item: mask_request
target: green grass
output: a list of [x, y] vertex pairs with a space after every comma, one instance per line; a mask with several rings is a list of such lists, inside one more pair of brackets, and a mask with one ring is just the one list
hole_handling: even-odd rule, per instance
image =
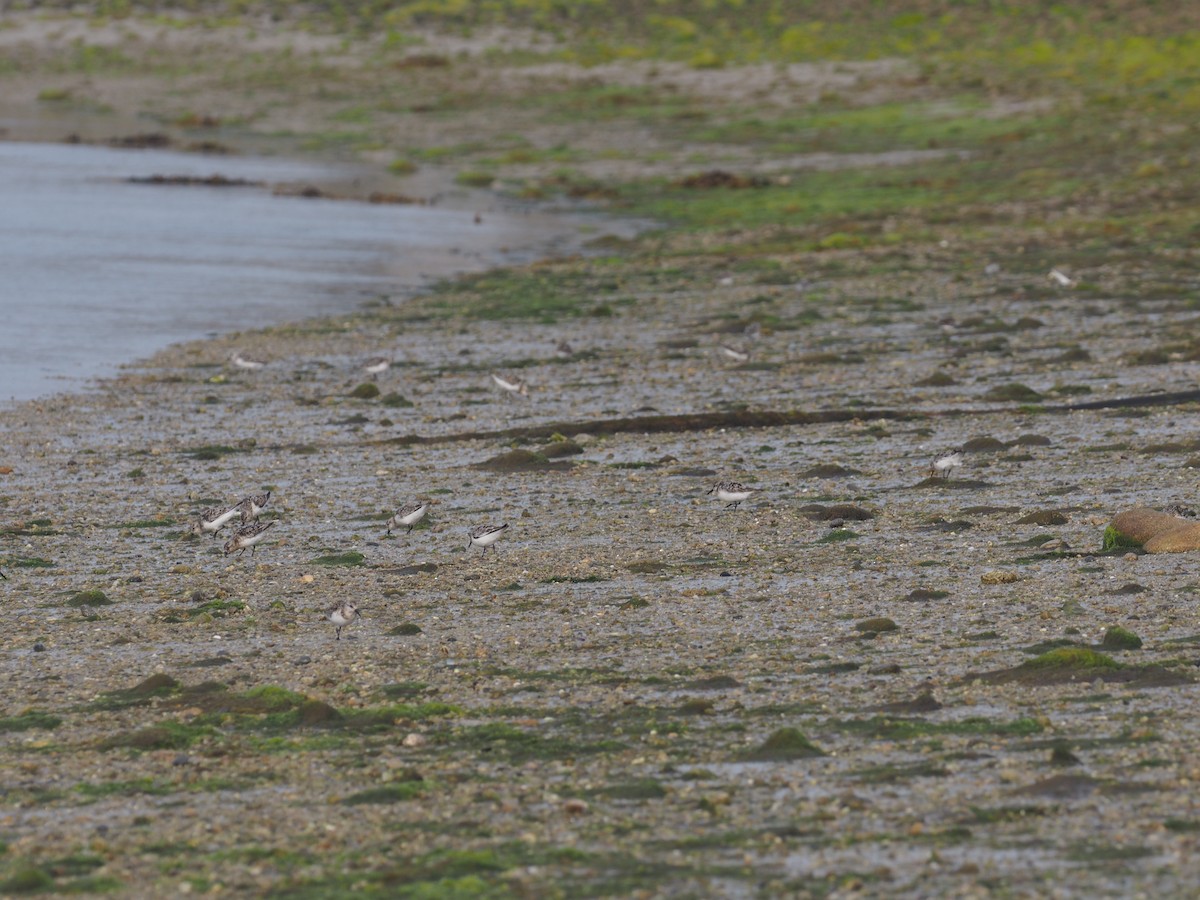
[[28, 710], [14, 716], [0, 717], [0, 733], [23, 731], [34, 729], [54, 730], [62, 723], [62, 719], [57, 716], [48, 713]]

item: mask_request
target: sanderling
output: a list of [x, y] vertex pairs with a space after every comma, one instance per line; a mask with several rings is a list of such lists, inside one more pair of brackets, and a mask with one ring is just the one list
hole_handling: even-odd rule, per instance
[[715, 493], [718, 500], [727, 504], [726, 508], [736, 508], [751, 495], [751, 490], [740, 483], [731, 481], [716, 483], [707, 493], [711, 494]]
[[255, 370], [263, 368], [266, 364], [265, 362], [243, 356], [239, 350], [235, 350], [230, 356], [230, 360], [236, 368], [251, 370]]
[[407, 533], [411, 532], [415, 524], [425, 516], [428, 507], [426, 503], [419, 501], [403, 505], [387, 522], [387, 534], [391, 534], [392, 528], [397, 528], [401, 526], [407, 526]]
[[272, 491], [266, 491], [265, 493], [247, 496], [236, 505], [241, 515], [241, 524], [245, 525], [252, 521], [256, 521], [269, 503]]
[[[503, 531], [509, 527], [507, 523], [498, 526], [492, 525], [482, 525], [469, 530], [469, 542], [466, 548], [469, 552], [471, 545], [478, 546], [485, 549], [493, 544], [501, 537]], [[494, 548], [497, 553], [499, 548]]]
[[516, 394], [522, 396], [528, 396], [528, 387], [525, 382], [518, 378], [511, 378], [493, 373], [491, 377], [495, 384], [509, 394]]
[[556, 356], [560, 358], [568, 358], [573, 355], [574, 351], [570, 343], [564, 339], [558, 343], [555, 349]]
[[1056, 268], [1052, 268], [1047, 277], [1056, 284], [1063, 287], [1073, 287], [1078, 282]]
[[218, 532], [232, 519], [239, 513], [240, 503], [226, 508], [215, 507], [204, 510], [199, 520], [193, 524], [187, 534], [193, 534], [200, 537], [205, 533], [211, 533], [215, 539]]
[[930, 466], [929, 476], [949, 478], [952, 468], [963, 466], [963, 452], [961, 448], [955, 448], [938, 456]]
[[382, 357], [375, 357], [366, 361], [363, 365], [364, 370], [371, 375], [373, 380], [379, 375], [388, 370], [391, 364], [389, 359]]
[[720, 344], [718, 347], [719, 352], [725, 357], [735, 362], [746, 362], [749, 358], [749, 353], [727, 344]]
[[264, 523], [258, 522], [239, 528], [235, 534], [224, 546], [225, 556], [238, 551], [242, 555], [245, 549], [250, 548], [253, 556], [255, 552], [255, 545], [264, 538], [268, 529], [277, 523], [275, 519]]
[[335, 625], [336, 633], [336, 639], [340, 640], [341, 631], [357, 618], [361, 618], [361, 612], [355, 603], [349, 601], [345, 601], [327, 610], [326, 617]]

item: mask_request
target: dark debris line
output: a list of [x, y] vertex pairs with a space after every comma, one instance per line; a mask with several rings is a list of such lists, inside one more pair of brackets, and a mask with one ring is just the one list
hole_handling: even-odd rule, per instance
[[[483, 432], [463, 432], [440, 435], [407, 434], [371, 442], [382, 444], [411, 445], [514, 438], [549, 439], [555, 434], [679, 433], [724, 428], [762, 428], [884, 419], [898, 421], [954, 417], [962, 415], [1011, 415], [1023, 412], [1023, 408], [1006, 406], [987, 409], [953, 409], [930, 411], [859, 408], [847, 410], [793, 411], [731, 411], [669, 415], [637, 416], [550, 423]], [[1089, 410], [1178, 405], [1200, 401], [1200, 389], [1177, 392], [1166, 392], [1065, 405], [1039, 406], [1039, 413], [1058, 414]]]

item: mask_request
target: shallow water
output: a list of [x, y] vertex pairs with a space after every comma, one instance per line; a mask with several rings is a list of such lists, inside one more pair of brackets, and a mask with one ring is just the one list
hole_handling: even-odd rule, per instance
[[357, 308], [365, 299], [416, 289], [428, 280], [523, 258], [564, 235], [563, 223], [552, 218], [489, 213], [477, 224], [471, 212], [415, 206], [384, 206], [273, 195], [269, 188], [142, 185], [127, 179], [155, 175], [213, 176], [277, 183], [327, 179], [334, 173], [327, 167], [278, 159], [218, 158], [152, 150], [135, 151], [72, 145], [0, 144], [0, 403], [80, 388], [86, 380], [113, 373], [119, 364], [143, 357], [173, 342]]

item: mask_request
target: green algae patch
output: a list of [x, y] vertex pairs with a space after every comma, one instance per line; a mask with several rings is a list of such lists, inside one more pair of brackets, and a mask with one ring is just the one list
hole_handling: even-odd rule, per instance
[[7, 878], [0, 882], [0, 893], [11, 895], [41, 893], [53, 891], [57, 886], [55, 880], [49, 873], [38, 867], [30, 865], [26, 865], [18, 868]]
[[825, 752], [809, 741], [797, 728], [783, 728], [773, 733], [758, 747], [743, 755], [742, 760], [754, 762], [777, 762], [826, 756]]
[[390, 804], [407, 801], [418, 798], [423, 795], [426, 786], [425, 782], [419, 778], [415, 779], [368, 789], [354, 793], [342, 799], [342, 804], [348, 805]]
[[949, 735], [982, 735], [1026, 737], [1041, 733], [1043, 728], [1035, 719], [1024, 717], [1007, 721], [975, 716], [960, 720], [941, 722], [933, 722], [919, 717], [891, 716], [874, 716], [868, 719], [830, 720], [825, 723], [826, 727], [874, 740], [900, 741], [932, 736]]
[[91, 589], [78, 592], [66, 601], [67, 606], [76, 608], [105, 606], [113, 604], [104, 592], [98, 589]]
[[855, 630], [866, 635], [875, 635], [886, 632], [895, 631], [900, 627], [891, 619], [886, 617], [875, 617], [857, 622], [854, 626]]
[[38, 557], [9, 557], [5, 563], [7, 567], [16, 568], [49, 568], [55, 566], [55, 562]]
[[934, 777], [948, 777], [951, 773], [945, 766], [935, 761], [924, 761], [913, 764], [903, 765], [886, 764], [866, 767], [851, 773], [852, 777], [868, 783], [881, 784], [891, 784], [917, 778]]
[[337, 554], [329, 554], [314, 558], [311, 562], [317, 565], [349, 567], [363, 565], [365, 558], [361, 552], [354, 551]]
[[1137, 549], [1142, 546], [1141, 542], [1120, 532], [1114, 526], [1110, 525], [1105, 528], [1102, 543], [1102, 552], [1112, 552], [1124, 549]]
[[367, 400], [377, 398], [381, 395], [378, 386], [370, 382], [366, 382], [358, 385], [348, 393], [351, 398]]
[[1100, 680], [1106, 683], [1119, 683], [1135, 688], [1170, 687], [1193, 683], [1194, 679], [1184, 672], [1158, 665], [1138, 666], [1121, 664], [1107, 655], [1089, 647], [1071, 646], [1048, 651], [1018, 666], [967, 677], [967, 681], [977, 679], [994, 684], [1018, 683], [1033, 686], [1039, 686]]
[[386, 684], [381, 687], [378, 692], [391, 699], [407, 699], [419, 697], [431, 691], [430, 686], [424, 682], [410, 681]]
[[656, 574], [668, 568], [667, 563], [657, 560], [637, 560], [627, 564], [625, 568], [631, 573], [636, 574]]
[[384, 406], [394, 408], [414, 408], [414, 403], [399, 393], [391, 392], [381, 398], [380, 403]]
[[986, 400], [1001, 402], [1030, 403], [1040, 403], [1043, 399], [1043, 395], [1025, 385], [1018, 383], [1012, 383], [1004, 385], [999, 385], [988, 390], [983, 396]]
[[28, 710], [15, 716], [7, 717], [0, 717], [0, 733], [25, 731], [33, 729], [40, 729], [51, 730], [58, 727], [62, 723], [62, 719], [47, 713], [32, 710]]
[[658, 780], [651, 778], [645, 778], [634, 781], [619, 783], [600, 788], [594, 791], [594, 795], [601, 796], [616, 800], [641, 801], [645, 800], [662, 799], [668, 795], [668, 791]]
[[101, 750], [122, 749], [129, 749], [137, 751], [146, 751], [168, 749], [185, 749], [198, 739], [212, 733], [212, 729], [201, 726], [190, 726], [175, 722], [165, 722], [139, 729], [118, 733], [99, 742], [96, 747]]
[[1100, 643], [1100, 648], [1110, 650], [1133, 650], [1140, 649], [1143, 645], [1142, 639], [1135, 633], [1119, 626], [1113, 626], [1107, 629]]
[[181, 688], [180, 682], [165, 673], [158, 673], [145, 679], [129, 689], [106, 692], [88, 706], [94, 709], [111, 710], [140, 705], [147, 705], [157, 698], [168, 697], [178, 693]]
[[275, 685], [262, 685], [250, 689], [239, 695], [247, 704], [247, 711], [274, 712], [296, 708], [308, 700], [306, 696]]
[[1023, 663], [1021, 667], [1031, 670], [1053, 670], [1068, 669], [1082, 671], [1117, 669], [1122, 665], [1108, 656], [1088, 648], [1078, 647], [1061, 647], [1041, 654], [1033, 659]]
[[193, 460], [208, 461], [218, 460], [225, 456], [243, 452], [247, 449], [223, 445], [205, 445], [185, 451]]

